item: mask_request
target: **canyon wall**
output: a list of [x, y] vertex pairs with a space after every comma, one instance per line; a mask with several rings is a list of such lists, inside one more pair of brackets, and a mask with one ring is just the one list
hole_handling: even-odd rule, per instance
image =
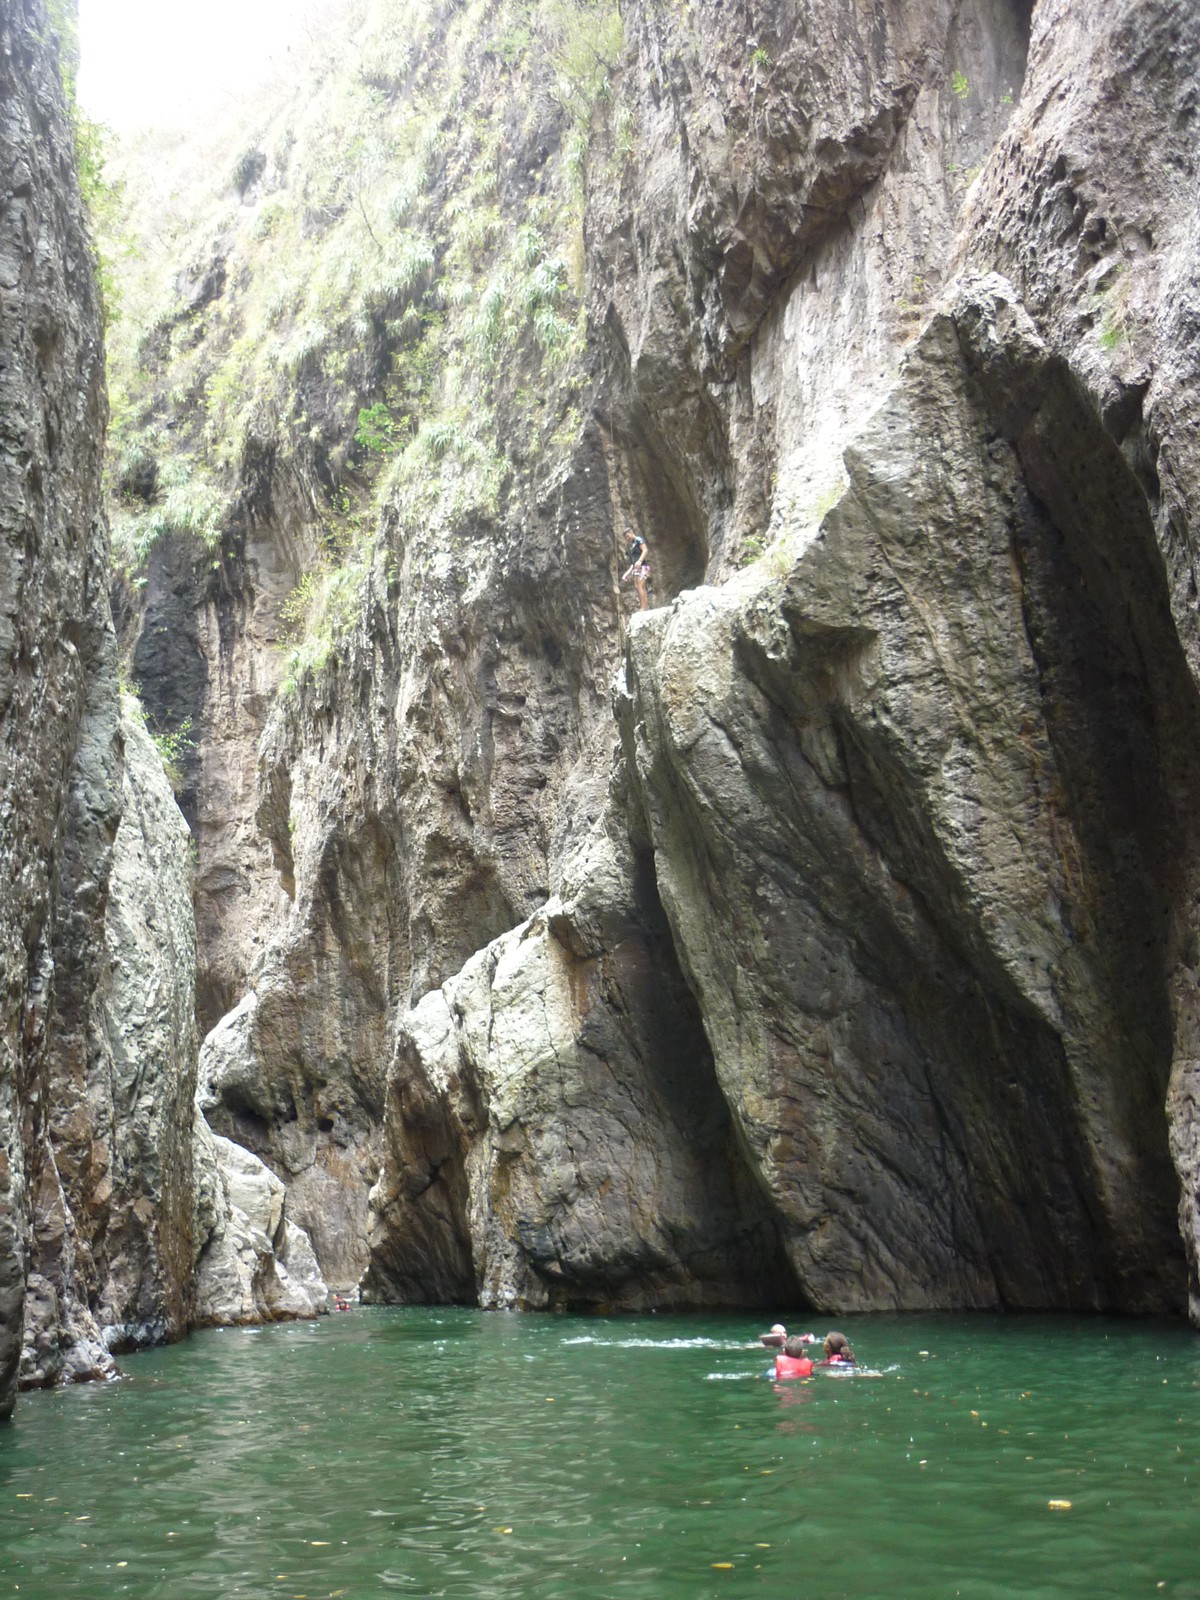
[[[215, 1130], [267, 1164], [328, 1279], [377, 1299], [571, 1307], [795, 1302], [825, 1309], [975, 1306], [1199, 1312], [1200, 1142], [1196, 1056], [1194, 446], [1197, 26], [1191, 7], [1168, 0], [990, 0], [622, 6], [513, 4], [361, 6], [354, 33], [257, 117], [178, 233], [123, 425], [122, 511], [165, 530], [121, 600], [122, 641], [157, 729], [193, 728], [182, 800], [199, 842], [201, 1101]], [[651, 540], [654, 610], [638, 617], [618, 579], [627, 522]], [[221, 509], [200, 533], [167, 477], [201, 463]], [[278, 1230], [273, 1185], [258, 1175], [258, 1214]], [[242, 1305], [270, 1304], [243, 1256]], [[587, 33], [593, 77], [571, 55], [570, 26]]]
[[[771, 61], [760, 76], [648, 8], [637, 35], [642, 69], [672, 86], [641, 114], [662, 127], [656, 166], [675, 175], [646, 196], [637, 258], [610, 233], [607, 322], [620, 328], [632, 429], [652, 408], [666, 458], [724, 495], [706, 514], [714, 577], [728, 573], [732, 543], [752, 530], [763, 479], [774, 484], [762, 558], [718, 588], [691, 593], [633, 628], [618, 713], [680, 959], [700, 1003], [722, 1087], [776, 1211], [804, 1293], [821, 1306], [1004, 1305], [1171, 1309], [1183, 1304], [1187, 1250], [1195, 1311], [1194, 1003], [1195, 627], [1186, 500], [1196, 351], [1178, 340], [1178, 307], [1194, 294], [1195, 17], [1187, 6], [978, 5], [884, 9], [860, 33], [846, 7], [764, 8], [756, 36]], [[717, 419], [695, 428], [702, 391]], [[678, 307], [705, 307], [687, 334]]]
[[[0, 1411], [10, 1411], [22, 1343], [26, 1280], [33, 1246], [29, 1222], [40, 1195], [55, 1203], [58, 1181], [48, 1149], [48, 1020], [59, 1000], [86, 1011], [102, 949], [108, 862], [119, 816], [115, 654], [107, 597], [107, 554], [99, 492], [104, 410], [100, 312], [74, 169], [74, 149], [53, 47], [47, 48], [45, 11], [40, 4], [12, 4], [1, 12], [0, 142], [7, 181], [0, 241], [2, 486], [0, 490], [0, 727], [3, 733], [1, 856], [5, 893], [0, 939], [3, 1005], [0, 1044]], [[59, 918], [58, 900], [63, 873], [82, 885], [76, 915]], [[82, 982], [76, 999], [64, 995], [56, 973], [65, 966]], [[85, 763], [96, 774], [95, 796], [86, 794]], [[90, 749], [72, 775], [75, 755], [85, 742]]]
[[[631, 512], [652, 542], [658, 610], [634, 619], [616, 701], [625, 754], [613, 777], [633, 840], [651, 850], [656, 882], [745, 1165], [768, 1202], [801, 1299], [828, 1309], [967, 1305], [1172, 1311], [1196, 1300], [1194, 990], [1195, 689], [1186, 488], [1195, 353], [1177, 338], [1195, 228], [1194, 20], [1185, 6], [1020, 5], [880, 6], [869, 21], [847, 6], [627, 7], [623, 110], [635, 120], [637, 161], [593, 161], [588, 214], [591, 321], [610, 355], [598, 403], [616, 453], [610, 472], [615, 527]], [[482, 1066], [469, 1019], [487, 1007], [473, 965], [400, 1026], [389, 1125], [420, 1122], [417, 1139], [391, 1139], [377, 1203], [376, 1264], [426, 1250], [429, 1219], [469, 1215], [475, 1292], [495, 1296], [496, 1260], [516, 1251], [546, 1294], [570, 1277], [571, 1250], [546, 1253], [529, 1189], [504, 1233], [512, 1174], [478, 1207], [476, 1169], [505, 1152], [527, 1184], [539, 1165], [514, 1127], [509, 1074], [527, 1068], [535, 1028]], [[581, 1016], [544, 976], [532, 985], [572, 1041]], [[709, 586], [682, 592], [681, 566], [699, 550]], [[1155, 120], [1145, 142], [1128, 137], [1134, 117]]]
[[[196, 1319], [196, 1261], [238, 1218], [214, 1153], [196, 1185], [193, 1157], [197, 1055], [192, 845], [137, 699], [120, 696], [101, 474], [106, 409], [101, 304], [79, 185], [69, 94], [72, 40], [55, 31], [40, 0], [16, 0], [0, 8], [0, 164], [7, 176], [0, 231], [0, 862], [4, 892], [0, 923], [0, 1417], [11, 1414], [17, 1388], [116, 1375], [113, 1354], [183, 1335]], [[210, 1320], [234, 1320], [231, 1298], [209, 1292], [199, 1311]], [[313, 1292], [270, 1306], [270, 1315], [313, 1314]], [[274, 1264], [277, 1246], [305, 1247], [279, 1230], [259, 1254]]]

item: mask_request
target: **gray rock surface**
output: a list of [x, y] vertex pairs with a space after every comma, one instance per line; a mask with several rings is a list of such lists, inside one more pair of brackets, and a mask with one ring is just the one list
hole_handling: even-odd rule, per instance
[[[155, 705], [197, 707], [201, 740], [189, 795], [202, 842], [203, 1103], [215, 1126], [268, 1163], [331, 1281], [364, 1280], [373, 1297], [549, 1305], [725, 1303], [784, 1293], [831, 1308], [967, 1305], [1172, 1310], [1200, 1311], [1200, 1114], [1197, 1110], [1196, 605], [1197, 9], [1183, 0], [942, 0], [822, 1], [676, 7], [627, 1], [623, 66], [597, 110], [587, 170], [584, 246], [591, 342], [570, 463], [542, 477], [521, 462], [496, 503], [413, 518], [388, 503], [352, 624], [295, 693], [277, 698], [268, 644], [286, 586], [317, 542], [317, 482], [252, 452], [218, 584], [168, 545], [152, 565], [139, 648]], [[279, 1228], [217, 1220], [225, 1181], [205, 1155], [201, 1234], [228, 1239], [212, 1256], [213, 1304], [268, 1306], [254, 1279]], [[651, 538], [657, 610], [625, 627], [614, 578], [614, 533], [630, 520]], [[192, 299], [216, 320], [236, 303], [239, 278], [214, 257]], [[607, 687], [623, 653], [615, 763]], [[561, 128], [547, 123], [544, 161], [558, 160]]]
[[[85, 718], [68, 798], [75, 818], [100, 819], [92, 829], [77, 820], [64, 855], [62, 909], [57, 935], [59, 1002], [51, 1009], [46, 1059], [50, 1095], [45, 1134], [32, 1167], [37, 1183], [21, 1383], [32, 1386], [113, 1372], [110, 1353], [183, 1336], [193, 1317], [192, 1142], [197, 1054], [190, 837], [136, 702], [126, 697], [119, 725], [109, 717], [108, 679], [97, 677], [105, 699]], [[100, 950], [91, 947], [86, 872], [99, 858], [107, 885]], [[111, 844], [107, 836], [115, 804], [119, 821]], [[114, 767], [123, 787], [113, 794]]]
[[770, 1215], [757, 1189], [745, 1179], [703, 1032], [675, 964], [646, 859], [638, 861], [618, 837], [597, 828], [572, 857], [563, 894], [468, 961], [462, 971], [401, 1018], [389, 1081], [386, 1160], [372, 1199], [372, 1263], [363, 1288], [367, 1299], [477, 1301], [485, 1306], [619, 1309], [757, 1303], [782, 1292], [788, 1278]]
[[200, 1117], [196, 1125], [195, 1161], [197, 1172], [197, 1237], [200, 1244], [196, 1274], [196, 1324], [225, 1326], [313, 1317], [326, 1309], [327, 1291], [307, 1234], [285, 1216], [283, 1183], [252, 1153], [226, 1139], [213, 1135]]
[[[379, 1138], [360, 1106], [354, 1074], [357, 1052], [342, 1066], [336, 1049], [328, 1064], [322, 1053], [323, 1037], [336, 1042], [339, 1022], [351, 1013], [349, 996], [327, 995], [333, 1010], [325, 1029], [316, 1032], [318, 1018], [296, 1003], [289, 983], [264, 972], [258, 984], [207, 1036], [200, 1055], [200, 1109], [217, 1126], [237, 1130], [240, 1144], [270, 1155], [272, 1167], [288, 1176], [288, 1215], [310, 1237], [328, 1278], [337, 1288], [351, 1288], [366, 1266], [367, 1193], [378, 1171]], [[373, 1094], [369, 1078], [364, 1095]]]
[[833, 1307], [984, 1305], [1178, 1309], [1184, 1285], [1163, 1106], [1172, 1055], [1169, 992], [1172, 897], [1164, 867], [1186, 848], [1191, 819], [1172, 797], [1195, 792], [1196, 698], [1172, 626], [1151, 522], [1137, 482], [1065, 363], [1051, 355], [1002, 279], [964, 283], [907, 355], [897, 386], [844, 452], [848, 487], [818, 529], [785, 527], [773, 556], [720, 589], [699, 591], [634, 627], [622, 724], [657, 848], [658, 876], [682, 958], [698, 994], [725, 1093], [781, 1212], [800, 1282], [815, 1305]]
[[[87, 680], [111, 670], [112, 648], [106, 589], [106, 548], [98, 490], [104, 407], [100, 315], [74, 172], [74, 150], [57, 69], [56, 44], [38, 0], [0, 9], [0, 168], [6, 175], [0, 222], [0, 877], [5, 889], [0, 914], [0, 1417], [11, 1411], [22, 1342], [35, 1207], [43, 1206], [44, 1226], [54, 1233], [59, 1182], [45, 1157], [50, 1084], [47, 1065], [48, 1018], [61, 991], [57, 968], [77, 955], [56, 940], [56, 897], [66, 838], [85, 819], [68, 811], [69, 775], [88, 698], [96, 712], [105, 691]], [[120, 804], [101, 794], [95, 824], [101, 846], [100, 876], [82, 883], [79, 915], [90, 954], [77, 953], [85, 972], [102, 947], [104, 905], [103, 844], [111, 841]]]

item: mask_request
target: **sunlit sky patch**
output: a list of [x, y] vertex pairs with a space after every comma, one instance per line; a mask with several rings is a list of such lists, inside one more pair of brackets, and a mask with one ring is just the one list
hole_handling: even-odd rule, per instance
[[173, 0], [79, 0], [81, 65], [78, 86], [79, 101], [89, 116], [124, 132], [155, 125], [178, 127], [219, 113], [223, 105], [251, 90], [286, 62], [289, 45], [301, 35], [310, 6], [303, 0], [206, 0], [196, 5]]

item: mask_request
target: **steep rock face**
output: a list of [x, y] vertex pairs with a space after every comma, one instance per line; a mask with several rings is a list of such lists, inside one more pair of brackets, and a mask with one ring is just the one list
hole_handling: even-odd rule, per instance
[[[1136, 475], [1154, 524], [1174, 626], [1194, 679], [1200, 678], [1200, 635], [1197, 623], [1196, 499], [1200, 465], [1194, 420], [1200, 389], [1200, 353], [1196, 339], [1198, 205], [1197, 198], [1200, 19], [1189, 4], [1157, 3], [1106, 8], [1100, 27], [1084, 8], [1040, 6], [1031, 49], [1028, 93], [983, 177], [964, 222], [959, 253], [962, 262], [995, 264], [1007, 274], [1050, 341], [1070, 361]], [[1196, 1107], [1198, 1045], [1195, 860], [1183, 850], [1170, 862], [1170, 985], [1175, 1057], [1168, 1099], [1172, 1153], [1181, 1183], [1180, 1223], [1189, 1258], [1192, 1319], [1200, 1323], [1200, 1127]], [[1175, 802], [1195, 808], [1194, 793]]]
[[[754, 7], [752, 23], [742, 8], [717, 3], [694, 11], [634, 4], [624, 12], [634, 59], [622, 86], [636, 125], [640, 160], [624, 165], [619, 183], [597, 182], [588, 213], [593, 321], [608, 334], [615, 382], [608, 400], [624, 478], [636, 486], [639, 522], [654, 542], [659, 604], [696, 576], [683, 554], [694, 549], [708, 578], [723, 577], [772, 538], [781, 519], [827, 505], [838, 474], [837, 435], [886, 391], [900, 350], [932, 305], [953, 244], [957, 215], [968, 184], [1012, 114], [1025, 71], [1029, 8], [1020, 0], [885, 4], [868, 11], [833, 0], [799, 6], [781, 1]], [[780, 345], [789, 371], [786, 391], [769, 368]]]
[[132, 634], [129, 666], [155, 730], [179, 733], [180, 805], [197, 842], [198, 869], [194, 901], [198, 940], [197, 1009], [203, 1032], [237, 1004], [274, 927], [287, 916], [287, 899], [255, 821], [258, 744], [283, 673], [280, 608], [299, 578], [311, 545], [302, 485], [275, 484], [268, 513], [249, 496], [233, 511], [227, 546], [217, 562], [195, 537], [168, 536], [150, 553], [136, 617], [122, 617], [122, 634]]
[[[48, 1028], [46, 1133], [31, 1168], [36, 1176], [34, 1228], [21, 1381], [31, 1386], [112, 1371], [108, 1353], [184, 1335], [193, 1317], [192, 1140], [197, 1052], [189, 834], [135, 702], [127, 701], [119, 726], [108, 711], [111, 683], [101, 675], [103, 714], [86, 718], [69, 789], [73, 827], [64, 856], [56, 990], [64, 997], [51, 1011]], [[107, 891], [98, 950], [89, 943], [90, 872], [102, 871]], [[113, 814], [119, 818], [111, 844], [106, 837]], [[114, 766], [123, 790], [111, 790]]]
[[647, 862], [636, 862], [627, 846], [600, 826], [566, 868], [564, 890], [526, 923], [488, 946], [401, 1020], [389, 1083], [386, 1156], [379, 1184], [373, 1192], [372, 1264], [363, 1289], [368, 1296], [402, 1301], [463, 1300], [492, 1306], [633, 1308], [758, 1303], [780, 1294], [788, 1276], [768, 1209], [746, 1178], [694, 1006], [677, 970]]
[[1050, 355], [1001, 279], [962, 286], [949, 314], [933, 320], [906, 360], [897, 388], [845, 452], [848, 488], [811, 542], [805, 529], [775, 553], [782, 577], [757, 573], [685, 599], [634, 628], [623, 728], [645, 792], [665, 901], [709, 1031], [721, 1080], [781, 1211], [799, 1278], [814, 1303], [830, 1306], [1012, 1305], [1178, 1309], [1184, 1283], [1163, 1105], [1171, 1061], [1170, 967], [1182, 861], [1189, 861], [1198, 701], [1173, 629], [1150, 517], [1137, 483], [1065, 364]]
[[0, 160], [8, 177], [0, 224], [0, 858], [5, 889], [0, 935], [0, 1416], [11, 1412], [16, 1388], [114, 1374], [113, 1352], [184, 1334], [193, 1319], [195, 1254], [192, 1146], [197, 1054], [191, 844], [158, 755], [134, 702], [120, 707], [100, 474], [105, 409], [99, 306], [53, 32], [40, 2], [24, 0], [0, 12]]
[[[359, 550], [359, 610], [275, 706], [237, 697], [298, 551], [317, 547], [318, 495], [288, 523], [270, 449], [248, 434], [239, 468], [255, 558], [173, 638], [176, 593], [195, 581], [164, 546], [149, 574], [164, 645], [189, 657], [180, 679], [204, 715], [196, 807], [212, 881], [208, 1000], [202, 1095], [213, 1124], [270, 1163], [330, 1279], [387, 1299], [468, 1298], [529, 1305], [722, 1303], [785, 1293], [831, 1307], [979, 1305], [1177, 1309], [1197, 1257], [1194, 581], [1191, 572], [1196, 18], [1185, 4], [1002, 0], [672, 7], [629, 2], [622, 74], [592, 122], [584, 225], [591, 344], [574, 379], [572, 442], [540, 467], [520, 410], [550, 370], [515, 345], [506, 376], [480, 362], [480, 394], [505, 461], [490, 481], [453, 411], [424, 458], [432, 490], [396, 474], [374, 543]], [[428, 317], [441, 329], [478, 295], [475, 356], [498, 332], [509, 277], [472, 284], [457, 245], [466, 211], [497, 231], [553, 201], [564, 123], [551, 111], [523, 122], [502, 165], [465, 139], [430, 191], [429, 248], [402, 293], [389, 288], [342, 365], [408, 371], [386, 394], [397, 427], [428, 370], [400, 359]], [[504, 7], [438, 7], [415, 83], [451, 54], [502, 104]], [[612, 534], [629, 521], [650, 536], [658, 613], [633, 622], [618, 703], [623, 749], [614, 769], [606, 686], [624, 640]], [[341, 465], [321, 366], [327, 323], [299, 329], [293, 425]], [[188, 303], [230, 329], [240, 277], [212, 259]], [[358, 212], [390, 244], [370, 186], [321, 213], [331, 228]], [[248, 750], [261, 729], [256, 818], [279, 884], [251, 836]], [[457, 117], [422, 131], [422, 151], [458, 140]], [[221, 838], [238, 860], [221, 910]], [[484, 188], [450, 194], [476, 161]], [[376, 103], [395, 112], [403, 73]]]
[[197, 1262], [195, 1288], [197, 1325], [226, 1326], [313, 1317], [326, 1309], [327, 1290], [307, 1235], [285, 1216], [284, 1184], [251, 1152], [212, 1133], [202, 1119], [197, 1119], [195, 1135]]
[[[605, 763], [612, 735], [607, 686], [620, 640], [606, 438], [573, 409], [588, 378], [581, 362], [551, 364], [515, 294], [532, 268], [547, 310], [567, 295], [556, 257], [535, 265], [541, 232], [570, 231], [572, 201], [563, 194], [563, 115], [549, 96], [548, 64], [533, 50], [520, 66], [529, 86], [518, 120], [500, 40], [506, 24], [486, 7], [424, 8], [429, 52], [416, 66], [412, 100], [442, 106], [460, 75], [478, 101], [471, 119], [437, 110], [424, 141], [444, 154], [429, 169], [430, 199], [404, 200], [406, 229], [429, 227], [430, 257], [408, 289], [370, 289], [371, 335], [356, 334], [347, 367], [378, 366], [373, 389], [393, 434], [392, 490], [379, 495], [377, 537], [355, 555], [358, 604], [318, 663], [275, 700], [259, 743], [259, 861], [273, 863], [278, 909], [256, 892], [244, 919], [264, 932], [246, 967], [245, 991], [209, 1035], [202, 1068], [204, 1105], [214, 1128], [257, 1152], [287, 1181], [289, 1212], [310, 1234], [329, 1281], [348, 1286], [366, 1269], [367, 1195], [377, 1175], [394, 1017], [545, 902], [577, 808], [577, 775], [600, 734]], [[489, 357], [477, 332], [465, 383], [480, 390], [462, 402], [444, 369], [460, 370], [465, 273], [487, 279], [459, 197], [450, 203], [451, 172], [462, 190], [480, 182], [479, 206], [500, 260], [490, 292], [509, 324], [502, 351]], [[278, 462], [268, 480], [254, 475], [261, 535], [311, 551], [335, 539], [326, 491], [311, 504], [306, 535], [287, 521], [287, 479]], [[422, 392], [448, 390], [433, 433], [405, 415], [414, 329], [451, 324]], [[209, 697], [201, 751], [201, 850], [220, 779], [209, 719], [226, 715]], [[379, 466], [344, 438], [328, 452], [354, 493]], [[411, 141], [402, 94], [390, 85], [381, 137]], [[309, 413], [331, 403], [315, 359], [297, 379]], [[234, 917], [215, 932], [218, 960], [233, 970]], [[487, 415], [487, 431], [466, 438], [463, 416], [471, 405]], [[295, 168], [286, 180], [301, 196], [313, 175]], [[246, 592], [261, 588], [260, 567], [245, 563]], [[557, 316], [558, 337], [575, 339], [571, 324]], [[390, 225], [381, 208], [373, 224], [379, 239]], [[526, 254], [515, 265], [502, 256], [514, 244]], [[422, 448], [416, 480], [403, 475]]]
[[[0, 1416], [10, 1412], [21, 1345], [32, 1214], [42, 1188], [47, 1098], [47, 1016], [56, 996], [55, 895], [65, 836], [73, 825], [67, 814], [68, 772], [77, 746], [89, 678], [112, 652], [105, 586], [106, 552], [98, 495], [103, 419], [103, 370], [99, 310], [74, 173], [74, 151], [44, 7], [27, 0], [0, 13], [0, 163], [8, 176], [0, 223], [0, 753], [0, 872], [6, 887], [0, 918], [0, 1381]], [[104, 873], [91, 883], [85, 935], [94, 953], [103, 939]], [[104, 800], [97, 830], [111, 842], [119, 807]]]
[[[575, 807], [571, 774], [593, 729], [609, 720], [602, 687], [615, 652], [616, 619], [612, 615], [613, 549], [595, 497], [605, 483], [603, 459], [594, 439], [582, 459], [594, 467], [597, 488], [557, 489], [534, 519], [486, 525], [451, 554], [428, 534], [404, 546], [387, 578], [383, 552], [370, 576], [363, 622], [342, 647], [342, 661], [295, 700], [279, 704], [262, 742], [259, 821], [294, 900], [253, 980], [253, 994], [214, 1032], [206, 1049], [205, 1106], [214, 1125], [262, 1155], [289, 1178], [289, 1204], [312, 1237], [329, 1278], [352, 1284], [365, 1269], [366, 1196], [376, 1176], [393, 1013], [453, 972], [488, 938], [498, 935], [545, 900], [558, 838], [570, 829]], [[571, 549], [571, 571], [561, 568], [563, 542]]]
[[[687, 181], [650, 185], [636, 256], [616, 228], [596, 245], [610, 261], [605, 314], [628, 374], [622, 401], [632, 437], [652, 409], [664, 470], [720, 489], [703, 509], [714, 575], [726, 573], [768, 478], [775, 490], [758, 523], [772, 548], [748, 573], [634, 627], [622, 724], [683, 966], [697, 990], [722, 1084], [779, 1207], [801, 1282], [821, 1304], [1180, 1304], [1182, 1274], [1164, 1104], [1174, 1054], [1170, 1131], [1195, 1297], [1193, 703], [1184, 397], [1194, 390], [1194, 347], [1180, 322], [1194, 297], [1194, 14], [1176, 4], [1090, 9], [1039, 5], [1022, 92], [1027, 16], [1020, 7], [888, 8], [866, 41], [840, 6], [809, 8], [808, 29], [831, 28], [833, 79], [874, 97], [911, 83], [868, 171], [859, 157], [866, 114], [824, 120], [824, 146], [784, 133], [801, 195], [834, 165], [853, 204], [834, 216], [795, 209], [733, 163], [746, 141], [726, 111], [719, 138], [682, 137], [705, 113], [705, 72], [761, 128], [790, 129], [776, 94], [720, 47], [702, 65], [677, 20], [649, 10], [635, 22], [642, 60], [662, 64], [642, 117], [663, 126], [659, 163], [684, 167]], [[699, 211], [745, 220], [753, 272], [712, 279], [691, 336], [684, 307], [702, 304]], [[928, 320], [942, 267], [1003, 265], [1016, 284], [946, 288], [947, 315]], [[963, 156], [973, 164], [1001, 136], [958, 217]], [[793, 8], [765, 7], [782, 40]]]

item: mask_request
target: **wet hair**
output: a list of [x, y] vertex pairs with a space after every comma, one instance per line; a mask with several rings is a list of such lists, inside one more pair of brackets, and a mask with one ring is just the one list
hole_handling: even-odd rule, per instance
[[789, 1358], [797, 1359], [807, 1356], [807, 1344], [800, 1335], [794, 1335], [787, 1338], [784, 1345], [784, 1352]]
[[826, 1357], [840, 1356], [847, 1360], [853, 1361], [855, 1357], [843, 1333], [832, 1331], [825, 1337], [824, 1346]]

